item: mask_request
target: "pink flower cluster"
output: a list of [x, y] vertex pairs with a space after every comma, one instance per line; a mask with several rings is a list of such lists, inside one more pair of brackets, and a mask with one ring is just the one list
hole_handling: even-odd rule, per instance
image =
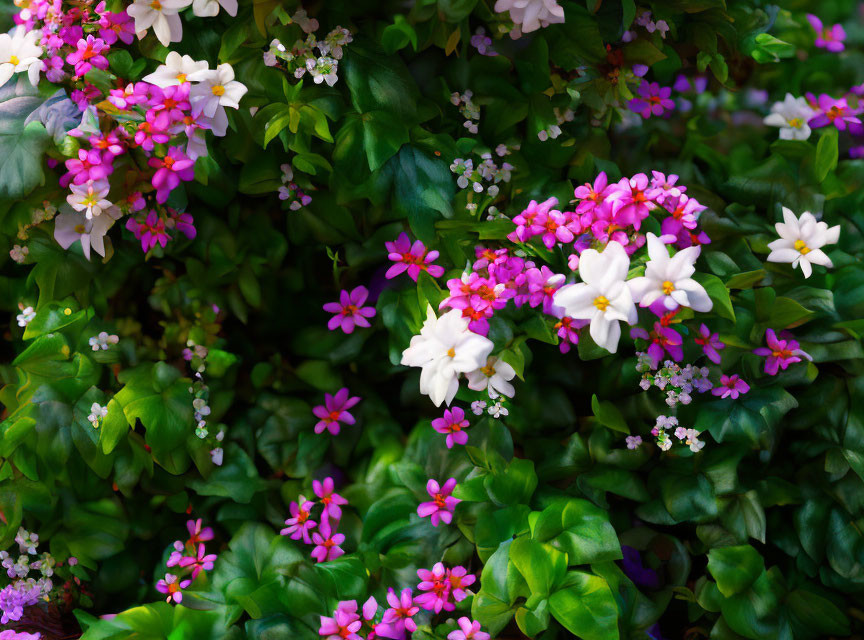
[[310, 556], [318, 562], [325, 562], [334, 560], [343, 555], [344, 551], [340, 545], [344, 543], [345, 535], [336, 532], [342, 515], [341, 506], [347, 505], [348, 501], [335, 492], [333, 478], [327, 477], [323, 481], [313, 480], [313, 492], [320, 501], [321, 511], [317, 521], [312, 519], [312, 510], [319, 504], [300, 495], [296, 502], [292, 501], [289, 506], [290, 518], [285, 520], [286, 527], [280, 531], [280, 535], [287, 536], [294, 540], [302, 539], [305, 544], [315, 546]]
[[217, 554], [207, 554], [204, 542], [214, 539], [214, 533], [210, 527], [202, 527], [202, 519], [188, 521], [186, 526], [190, 536], [185, 542], [178, 540], [173, 543], [173, 550], [165, 564], [169, 568], [177, 567], [182, 574], [166, 573], [165, 577], [157, 582], [156, 589], [161, 593], [166, 595], [166, 603], [181, 603], [183, 599], [183, 590], [189, 587], [202, 571], [211, 571], [217, 558]]

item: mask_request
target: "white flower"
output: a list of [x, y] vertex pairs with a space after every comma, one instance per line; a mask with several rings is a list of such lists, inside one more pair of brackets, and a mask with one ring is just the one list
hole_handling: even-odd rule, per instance
[[105, 210], [112, 206], [112, 203], [106, 199], [110, 189], [108, 182], [104, 180], [97, 181], [88, 181], [87, 183], [79, 185], [72, 184], [70, 187], [72, 193], [66, 197], [68, 203], [78, 212], [84, 212], [87, 219], [99, 216]]
[[167, 55], [164, 63], [153, 72], [144, 77], [143, 81], [162, 88], [189, 83], [188, 76], [196, 72], [209, 70], [208, 61], [196, 61], [190, 56], [171, 51]]
[[478, 416], [482, 414], [485, 410], [487, 406], [486, 402], [482, 400], [479, 400], [472, 402], [470, 406], [473, 413]]
[[96, 336], [91, 337], [88, 342], [93, 351], [103, 350], [107, 350], [110, 344], [117, 344], [119, 341], [119, 336], [115, 335], [109, 335], [107, 332], [103, 331]]
[[711, 310], [713, 303], [702, 285], [691, 278], [695, 270], [694, 264], [700, 253], [701, 247], [697, 245], [692, 246], [677, 252], [674, 257], [670, 257], [667, 246], [650, 231], [647, 235], [647, 246], [650, 259], [646, 266], [645, 276], [634, 278], [628, 282], [634, 301], [646, 308], [659, 299], [666, 309], [671, 311], [679, 306], [689, 307], [698, 312], [706, 312]]
[[509, 411], [498, 401], [487, 410], [488, 414], [497, 419], [502, 416], [506, 416], [509, 415]]
[[23, 264], [29, 254], [29, 249], [27, 246], [23, 246], [15, 244], [9, 253], [12, 260], [19, 264]]
[[212, 17], [218, 15], [220, 6], [232, 17], [236, 16], [238, 5], [237, 0], [193, 0], [193, 15], [200, 17]]
[[421, 367], [420, 392], [429, 396], [433, 403], [438, 407], [444, 401], [448, 406], [458, 390], [459, 385], [458, 378], [459, 373], [468, 373], [484, 365], [493, 347], [493, 343], [487, 338], [471, 332], [468, 328], [469, 320], [462, 317], [461, 310], [454, 309], [438, 318], [430, 305], [427, 310], [427, 317], [420, 334], [412, 337], [409, 347], [403, 351], [401, 363], [408, 366]]
[[787, 207], [782, 208], [784, 223], [776, 223], [775, 227], [780, 238], [768, 244], [771, 252], [767, 258], [768, 262], [791, 263], [793, 267], [800, 265], [805, 278], [809, 278], [812, 272], [812, 264], [818, 264], [829, 268], [833, 267], [831, 260], [821, 249], [824, 245], [838, 243], [840, 231], [840, 225], [829, 228], [825, 222], [818, 221], [810, 212], [804, 212], [798, 219]]
[[104, 244], [104, 237], [108, 230], [122, 213], [115, 206], [105, 210], [105, 214], [89, 220], [69, 207], [69, 210], [61, 213], [55, 218], [55, 225], [54, 236], [57, 241], [65, 250], [75, 242], [80, 240], [85, 258], [90, 259], [90, 251], [91, 247], [100, 255], [104, 257], [105, 253]]
[[312, 58], [307, 59], [306, 64], [307, 69], [313, 77], [315, 83], [320, 84], [326, 81], [327, 85], [332, 87], [338, 80], [337, 71], [338, 73], [338, 61], [331, 57], [323, 56], [316, 59]]
[[319, 28], [319, 24], [317, 20], [313, 18], [308, 18], [307, 13], [304, 9], [298, 9], [291, 17], [291, 22], [297, 23], [306, 34], [311, 33], [315, 31]]
[[583, 282], [564, 286], [553, 295], [554, 306], [563, 308], [566, 315], [575, 319], [590, 320], [589, 332], [594, 342], [612, 353], [616, 353], [621, 331], [618, 321], [624, 321], [634, 325], [637, 320], [637, 312], [628, 286], [625, 280], [629, 270], [629, 259], [622, 245], [612, 240], [601, 254], [593, 249], [586, 249], [580, 256], [579, 273]]
[[108, 413], [107, 407], [103, 407], [95, 402], [91, 406], [91, 413], [88, 415], [88, 419], [92, 424], [94, 428], [98, 428], [101, 421]]
[[27, 32], [23, 26], [19, 26], [11, 34], [0, 34], [0, 86], [4, 85], [15, 73], [27, 71], [30, 85], [37, 86], [42, 65], [40, 58], [43, 53], [43, 49], [35, 43], [41, 34], [40, 30], [34, 30]]
[[22, 313], [17, 315], [16, 318], [19, 327], [25, 327], [35, 318], [36, 314], [35, 310], [30, 306], [22, 309]]
[[214, 465], [219, 466], [223, 465], [223, 455], [224, 453], [222, 447], [217, 447], [210, 451], [211, 459]]
[[486, 365], [466, 374], [468, 381], [468, 388], [477, 391], [488, 389], [489, 398], [496, 399], [499, 393], [511, 398], [515, 395], [515, 389], [509, 381], [515, 377], [516, 373], [512, 366], [497, 357], [488, 357]]
[[127, 12], [134, 20], [138, 39], [144, 38], [148, 29], [152, 27], [157, 38], [162, 45], [167, 47], [172, 42], [180, 42], [182, 38], [182, 23], [178, 11], [188, 6], [192, 0], [136, 0], [126, 8]]
[[201, 70], [188, 75], [188, 79], [199, 84], [193, 87], [190, 93], [192, 104], [196, 112], [200, 112], [209, 118], [213, 118], [220, 106], [226, 107], [239, 108], [239, 101], [247, 91], [247, 87], [234, 79], [234, 71], [231, 65], [227, 63], [223, 63], [214, 70]]
[[789, 140], [807, 140], [812, 133], [807, 123], [815, 115], [815, 111], [810, 107], [804, 97], [795, 98], [792, 94], [787, 93], [784, 101], [774, 103], [771, 109], [772, 113], [763, 119], [766, 125], [780, 128], [779, 135], [780, 139]]
[[521, 26], [520, 33], [528, 33], [555, 23], [564, 23], [565, 19], [564, 9], [554, 0], [497, 0], [494, 10], [499, 13], [509, 11], [510, 19], [516, 24]]

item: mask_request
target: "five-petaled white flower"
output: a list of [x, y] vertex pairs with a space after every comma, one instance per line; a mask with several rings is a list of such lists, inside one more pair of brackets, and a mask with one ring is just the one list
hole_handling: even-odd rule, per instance
[[815, 115], [815, 111], [810, 107], [804, 97], [795, 98], [792, 94], [788, 93], [783, 101], [774, 103], [771, 109], [772, 113], [763, 119], [766, 125], [780, 128], [779, 135], [780, 139], [789, 140], [807, 140], [811, 134], [811, 130], [807, 122]]
[[134, 27], [139, 40], [144, 37], [148, 29], [152, 27], [155, 35], [161, 44], [167, 47], [170, 42], [180, 42], [182, 38], [182, 22], [178, 12], [189, 5], [192, 0], [136, 0], [126, 8], [127, 12], [134, 20]]
[[625, 281], [629, 270], [629, 257], [621, 244], [612, 240], [602, 253], [592, 249], [584, 250], [580, 257], [579, 272], [583, 282], [564, 286], [553, 295], [554, 305], [564, 309], [564, 314], [575, 319], [590, 320], [589, 332], [594, 342], [612, 353], [616, 353], [621, 331], [619, 321], [635, 324], [638, 318], [631, 292]]
[[218, 15], [220, 7], [224, 8], [229, 15], [233, 17], [237, 15], [238, 4], [237, 0], [193, 0], [193, 15], [200, 17], [212, 17]]
[[202, 113], [209, 118], [213, 118], [220, 106], [225, 107], [239, 108], [239, 101], [247, 91], [247, 87], [234, 79], [234, 71], [231, 65], [227, 63], [222, 63], [214, 70], [201, 70], [188, 75], [188, 79], [193, 82], [199, 82], [190, 91], [192, 105], [196, 113]]
[[516, 373], [512, 366], [497, 357], [488, 357], [486, 365], [466, 374], [468, 381], [468, 388], [477, 391], [488, 390], [489, 398], [496, 399], [500, 393], [511, 398], [515, 395], [515, 389], [509, 381], [515, 377]]
[[44, 50], [36, 43], [41, 34], [39, 30], [26, 31], [23, 26], [18, 26], [11, 35], [7, 33], [0, 34], [0, 86], [4, 85], [15, 73], [27, 71], [30, 85], [37, 86], [42, 65], [40, 58]]
[[520, 25], [520, 33], [528, 33], [555, 23], [564, 23], [565, 19], [564, 9], [554, 0], [497, 0], [494, 9], [498, 14], [508, 10], [510, 18], [516, 25]]
[[143, 81], [162, 88], [189, 83], [188, 76], [196, 72], [209, 70], [208, 61], [196, 61], [190, 56], [171, 51], [167, 55], [164, 63], [153, 72], [144, 77]]
[[104, 244], [104, 237], [108, 230], [121, 215], [120, 210], [114, 206], [102, 212], [106, 215], [100, 215], [89, 220], [81, 214], [72, 210], [68, 205], [64, 204], [61, 208], [61, 212], [55, 219], [54, 236], [60, 246], [66, 249], [77, 240], [81, 242], [83, 254], [89, 261], [91, 247], [100, 255], [104, 257], [105, 253]]
[[107, 198], [110, 188], [108, 182], [104, 180], [98, 181], [88, 181], [87, 183], [79, 185], [70, 185], [71, 194], [67, 196], [67, 201], [76, 211], [84, 212], [87, 219], [99, 216], [104, 211], [113, 205]]
[[691, 277], [695, 271], [694, 264], [700, 253], [702, 247], [695, 245], [679, 251], [671, 258], [665, 244], [650, 231], [647, 235], [647, 245], [649, 257], [644, 276], [635, 278], [628, 282], [634, 301], [646, 308], [657, 300], [661, 300], [665, 308], [670, 311], [680, 306], [689, 307], [698, 312], [706, 312], [711, 310], [713, 303], [704, 288]]
[[420, 334], [412, 337], [408, 348], [403, 351], [401, 363], [408, 366], [421, 367], [420, 392], [429, 396], [433, 403], [438, 407], [444, 401], [448, 406], [459, 389], [458, 374], [471, 372], [485, 365], [494, 344], [487, 338], [472, 332], [468, 329], [469, 320], [462, 317], [461, 310], [452, 310], [438, 318], [430, 305], [427, 310], [427, 317]]
[[804, 212], [798, 219], [789, 208], [782, 207], [784, 222], [774, 224], [780, 238], [768, 244], [771, 252], [767, 258], [768, 262], [791, 263], [793, 267], [800, 266], [805, 278], [809, 278], [812, 272], [812, 264], [822, 265], [829, 268], [834, 266], [831, 260], [822, 250], [823, 246], [839, 242], [840, 226], [829, 227], [825, 222], [818, 221], [810, 212]]

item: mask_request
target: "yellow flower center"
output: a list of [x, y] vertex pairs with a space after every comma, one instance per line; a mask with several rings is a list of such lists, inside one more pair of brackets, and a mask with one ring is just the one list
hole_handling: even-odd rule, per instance
[[667, 280], [663, 282], [661, 286], [662, 290], [665, 295], [669, 295], [675, 290], [675, 286], [672, 282]]
[[157, 11], [161, 11], [162, 7], [161, 2], [158, 0], [152, 0], [150, 4], [151, 8]]
[[177, 73], [176, 78], [181, 84], [186, 82], [186, 74], [182, 73]]
[[14, 55], [10, 55], [10, 63], [17, 66], [20, 62], [20, 58]]
[[496, 372], [496, 371], [493, 366], [489, 365], [487, 365], [483, 367], [482, 366], [481, 371], [485, 376], [490, 377], [494, 376]]
[[451, 347], [445, 354], [451, 358], [454, 358], [455, 356], [455, 349]]
[[602, 295], [594, 299], [593, 303], [596, 308], [602, 312], [606, 310], [610, 303], [608, 299]]
[[80, 225], [76, 225], [74, 229], [76, 233], [80, 234], [84, 234], [85, 232], [85, 226], [82, 224], [78, 224]]
[[225, 94], [225, 90], [224, 86], [220, 85], [214, 85], [211, 90], [213, 95], [222, 97], [221, 96]]
[[810, 247], [809, 249], [804, 241], [799, 239], [795, 241], [794, 245], [794, 249], [798, 251], [803, 255], [805, 255], [810, 252]]
[[803, 124], [803, 120], [800, 118], [794, 118], [790, 120], [789, 119], [788, 123], [791, 127], [796, 128], [800, 128]]

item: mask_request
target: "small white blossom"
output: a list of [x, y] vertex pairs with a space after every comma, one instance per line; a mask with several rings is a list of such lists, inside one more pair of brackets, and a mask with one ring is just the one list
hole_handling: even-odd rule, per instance
[[317, 84], [324, 82], [331, 87], [337, 82], [338, 78], [337, 74], [338, 70], [338, 61], [331, 57], [327, 56], [323, 56], [316, 59], [311, 58], [306, 61], [306, 68], [313, 77], [314, 82]]
[[182, 38], [182, 23], [178, 11], [190, 5], [192, 0], [134, 0], [134, 2], [126, 8], [128, 15], [134, 19], [136, 32], [139, 39], [144, 37], [148, 29], [153, 28], [154, 33], [161, 44], [167, 47], [172, 42], [180, 42]]
[[823, 246], [839, 242], [840, 226], [829, 227], [825, 222], [819, 221], [809, 212], [805, 212], [797, 219], [789, 208], [783, 207], [784, 223], [775, 223], [775, 228], [780, 238], [768, 244], [771, 252], [767, 258], [768, 262], [783, 263], [791, 263], [793, 268], [799, 265], [806, 279], [812, 274], [812, 263], [831, 268], [833, 264], [829, 257], [821, 250]]
[[219, 466], [223, 465], [223, 459], [224, 453], [222, 447], [217, 447], [210, 451], [211, 459], [214, 465]]
[[509, 381], [515, 377], [516, 373], [512, 366], [497, 357], [489, 357], [484, 366], [466, 374], [468, 381], [468, 388], [477, 391], [487, 390], [490, 398], [494, 400], [501, 394], [511, 398], [515, 395], [515, 389]]
[[634, 300], [643, 307], [648, 307], [656, 301], [661, 300], [667, 310], [673, 310], [680, 306], [689, 307], [698, 312], [706, 312], [712, 310], [713, 304], [704, 287], [691, 277], [695, 271], [694, 265], [701, 251], [701, 246], [695, 245], [679, 251], [671, 258], [666, 245], [650, 231], [647, 235], [647, 246], [650, 259], [646, 266], [645, 276], [635, 278], [627, 282]]
[[479, 416], [483, 414], [487, 406], [486, 402], [482, 400], [478, 400], [471, 403], [471, 409], [474, 414]]
[[493, 405], [488, 408], [487, 413], [493, 417], [497, 419], [503, 416], [509, 415], [509, 411], [499, 402], [495, 402]]
[[493, 9], [498, 13], [509, 11], [511, 21], [519, 26], [518, 33], [528, 33], [555, 23], [564, 23], [565, 19], [564, 9], [554, 0], [497, 0]]
[[104, 331], [102, 331], [96, 336], [89, 338], [89, 344], [93, 351], [104, 350], [108, 349], [109, 345], [119, 343], [119, 336], [115, 335], [111, 335]]
[[22, 309], [22, 312], [16, 316], [17, 322], [19, 327], [25, 327], [35, 318], [36, 314], [35, 310], [30, 306]]
[[67, 202], [78, 212], [83, 212], [88, 220], [100, 215], [103, 211], [114, 205], [105, 197], [109, 194], [110, 186], [106, 180], [99, 180], [97, 181], [89, 181], [80, 185], [70, 184], [71, 193], [66, 198]]
[[40, 59], [44, 50], [36, 43], [41, 36], [41, 31], [35, 29], [28, 32], [23, 25], [16, 28], [11, 35], [7, 33], [0, 34], [0, 86], [4, 85], [15, 73], [27, 72], [29, 81], [33, 87], [37, 86], [39, 81], [39, 74], [42, 69], [42, 63]]
[[780, 128], [779, 135], [780, 139], [789, 140], [807, 140], [811, 134], [811, 130], [807, 122], [815, 115], [815, 111], [811, 108], [804, 97], [796, 98], [788, 92], [783, 101], [774, 103], [771, 108], [772, 113], [763, 119], [766, 125]]
[[95, 402], [91, 406], [91, 412], [88, 416], [88, 420], [91, 422], [93, 427], [97, 429], [100, 424], [102, 419], [107, 416], [108, 409]]
[[153, 72], [144, 77], [142, 81], [164, 88], [189, 83], [188, 76], [194, 73], [209, 70], [208, 61], [196, 61], [190, 56], [171, 51], [167, 55], [164, 63]]

